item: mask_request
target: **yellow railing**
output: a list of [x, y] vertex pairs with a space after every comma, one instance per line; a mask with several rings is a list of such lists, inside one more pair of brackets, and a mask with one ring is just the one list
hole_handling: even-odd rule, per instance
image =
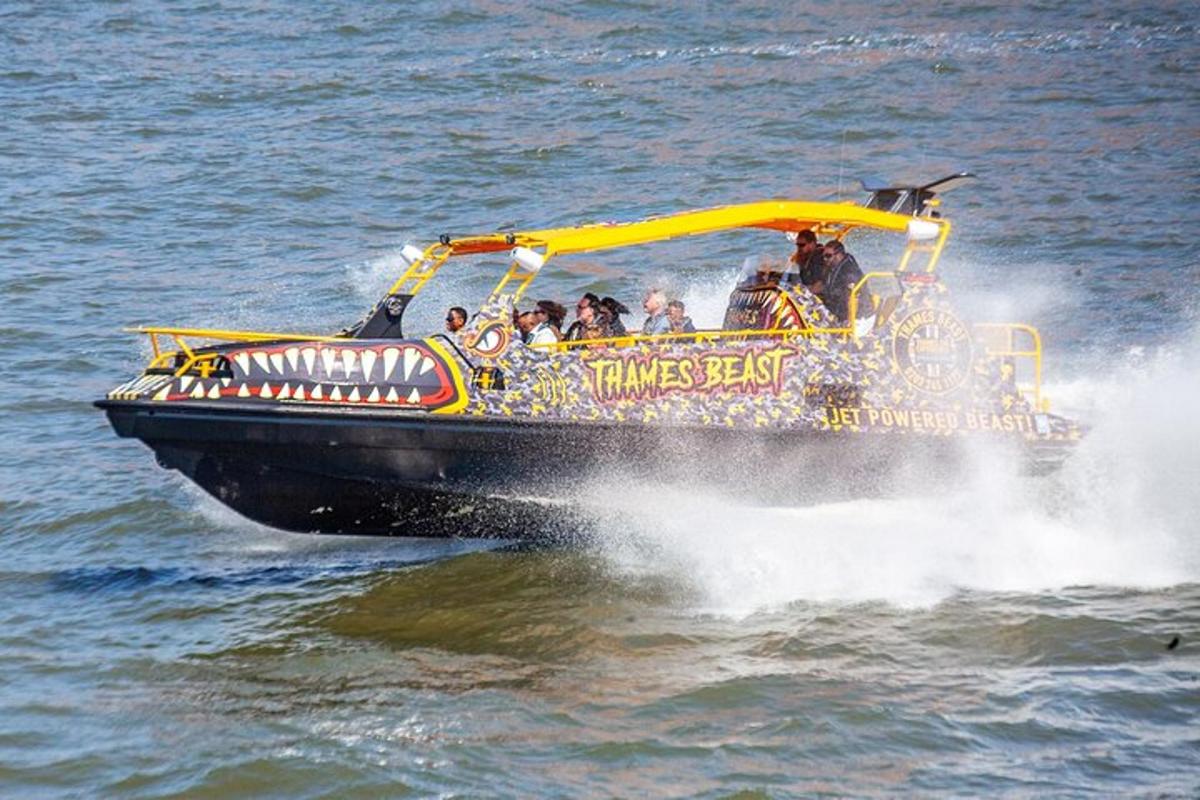
[[[209, 377], [216, 368], [216, 362], [220, 355], [215, 353], [198, 353], [195, 346], [187, 342], [188, 338], [227, 342], [314, 341], [336, 341], [342, 338], [333, 336], [211, 329], [156, 327], [127, 328], [131, 332], [146, 334], [150, 340], [154, 355], [147, 369], [171, 369], [176, 377], [184, 375], [195, 369], [200, 372], [201, 377]], [[169, 338], [176, 344], [178, 350], [164, 350], [159, 340], [160, 336]]]
[[[1038, 330], [1030, 325], [1014, 323], [978, 323], [973, 326], [976, 332], [976, 341], [982, 343], [987, 354], [991, 356], [1010, 357], [1014, 359], [1014, 380], [1018, 390], [1031, 396], [1033, 408], [1037, 411], [1049, 411], [1049, 403], [1041, 394], [1042, 364], [1042, 344]], [[1023, 361], [1031, 366], [1032, 378], [1021, 380], [1018, 364]], [[1018, 343], [1017, 336], [1025, 336], [1027, 341]]]

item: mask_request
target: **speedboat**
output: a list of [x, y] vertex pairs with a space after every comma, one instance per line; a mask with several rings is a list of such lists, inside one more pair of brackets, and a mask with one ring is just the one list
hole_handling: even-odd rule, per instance
[[[443, 235], [426, 246], [404, 245], [404, 274], [356, 325], [329, 335], [160, 327], [134, 329], [149, 338], [154, 355], [143, 372], [96, 401], [120, 436], [141, 439], [164, 467], [176, 469], [222, 503], [258, 522], [290, 531], [344, 534], [523, 537], [595, 516], [574, 501], [587, 481], [685, 483], [768, 504], [798, 504], [874, 490], [923, 491], [940, 474], [951, 476], [977, 442], [1014, 454], [1034, 474], [1054, 469], [1082, 436], [1081, 424], [1051, 412], [1041, 389], [1043, 348], [1038, 330], [1019, 323], [972, 324], [962, 318], [937, 269], [952, 226], [940, 211], [940, 193], [971, 175], [961, 173], [924, 185], [863, 184], [871, 194], [864, 204], [777, 199], [697, 210], [633, 221], [464, 236]], [[640, 334], [526, 345], [513, 324], [514, 312], [544, 265], [553, 258], [733, 231], [770, 238], [785, 255], [778, 270], [759, 265], [733, 287], [723, 325], [684, 333]], [[449, 261], [483, 254], [497, 258], [498, 283], [466, 325], [454, 334], [406, 335], [403, 323], [407, 306]], [[893, 249], [899, 260], [863, 269], [840, 316], [787, 266], [787, 247], [807, 232], [854, 247], [869, 240], [874, 250]]]

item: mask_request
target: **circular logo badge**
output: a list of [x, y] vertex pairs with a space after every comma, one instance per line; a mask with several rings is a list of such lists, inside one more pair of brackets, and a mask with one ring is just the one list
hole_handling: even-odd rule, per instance
[[916, 311], [899, 322], [894, 339], [893, 355], [905, 380], [920, 391], [935, 394], [947, 393], [959, 387], [969, 375], [972, 359], [972, 344], [968, 329], [957, 317], [945, 310], [929, 308]]

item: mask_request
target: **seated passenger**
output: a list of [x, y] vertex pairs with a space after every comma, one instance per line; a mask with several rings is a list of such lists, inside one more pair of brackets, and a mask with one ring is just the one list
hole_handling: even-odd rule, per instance
[[612, 336], [611, 330], [599, 310], [598, 302], [594, 306], [591, 300], [595, 295], [585, 295], [577, 306], [578, 319], [571, 326], [566, 337], [568, 341], [578, 341], [608, 338]]
[[648, 316], [643, 325], [642, 333], [646, 335], [656, 335], [670, 332], [670, 325], [667, 318], [666, 307], [667, 302], [665, 293], [660, 289], [655, 288], [649, 290], [645, 295], [643, 301], [643, 307]]
[[581, 296], [577, 303], [575, 310], [576, 319], [566, 331], [565, 339], [569, 341], [577, 341], [582, 339], [581, 330], [586, 326], [582, 320], [584, 309], [591, 308], [589, 316], [593, 319], [598, 318], [600, 301], [594, 293], [589, 292]]
[[445, 328], [448, 333], [456, 333], [464, 327], [467, 321], [467, 313], [465, 309], [461, 307], [451, 307], [448, 311], [445, 320]]
[[620, 302], [611, 297], [606, 296], [600, 302], [600, 313], [606, 324], [611, 331], [613, 336], [624, 336], [628, 333], [623, 321], [619, 318], [623, 314], [629, 314], [630, 310]]
[[518, 328], [521, 334], [522, 340], [526, 345], [538, 345], [555, 344], [558, 340], [548, 325], [540, 319], [538, 314], [532, 311], [527, 311], [520, 314], [517, 320]]
[[[846, 252], [843, 244], [837, 240], [831, 240], [824, 245], [823, 252], [825, 267], [824, 274], [819, 284], [818, 295], [833, 314], [843, 322], [849, 322], [849, 303], [853, 288], [863, 277], [863, 273], [853, 256]], [[864, 288], [858, 295], [859, 316], [869, 316], [874, 313], [869, 292]]]
[[555, 335], [557, 341], [562, 340], [562, 332], [561, 328], [566, 315], [566, 310], [562, 305], [550, 300], [540, 300], [532, 311], [538, 316], [539, 320], [547, 325]]
[[789, 260], [798, 270], [800, 282], [811, 291], [818, 291], [812, 287], [818, 284], [822, 277], [824, 270], [823, 250], [818, 244], [816, 235], [810, 230], [803, 230], [798, 233], [796, 241], [796, 250]]
[[670, 301], [667, 305], [667, 315], [670, 333], [694, 333], [696, 329], [690, 317], [685, 316], [685, 306], [683, 302], [677, 299]]

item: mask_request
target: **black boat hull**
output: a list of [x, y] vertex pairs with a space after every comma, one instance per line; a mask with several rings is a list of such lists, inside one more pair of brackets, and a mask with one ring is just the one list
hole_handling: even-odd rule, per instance
[[[718, 427], [692, 428], [536, 423], [415, 414], [191, 404], [173, 407], [141, 401], [99, 401], [119, 435], [138, 438], [154, 450], [161, 465], [176, 469], [223, 503], [252, 520], [284, 530], [313, 533], [410, 536], [566, 539], [587, 536], [599, 513], [589, 505], [588, 487], [642, 485], [698, 487], [749, 502], [795, 505], [901, 490], [923, 492], [954, 475], [963, 462], [964, 441], [958, 438], [887, 435], [867, 437], [820, 433], [734, 431]], [[1063, 454], [1045, 450], [1037, 463], [1049, 467]]]

